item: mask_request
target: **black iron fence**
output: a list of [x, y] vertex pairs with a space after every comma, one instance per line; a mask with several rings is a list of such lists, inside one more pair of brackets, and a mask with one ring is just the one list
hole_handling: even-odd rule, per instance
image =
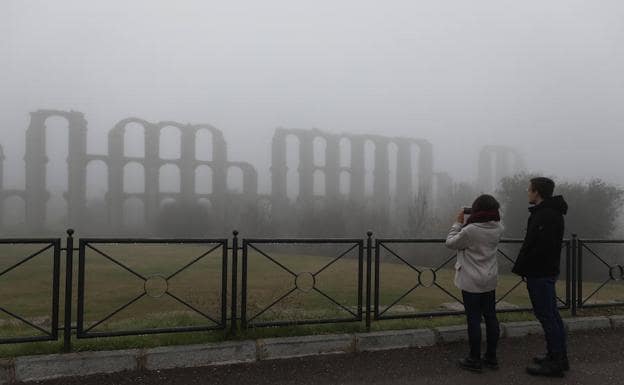
[[[373, 314], [375, 320], [400, 319], [439, 316], [445, 316], [463, 314], [463, 302], [460, 291], [452, 287], [453, 283], [449, 277], [453, 275], [457, 253], [444, 248], [445, 239], [376, 239], [374, 249], [375, 253], [374, 264], [374, 297]], [[500, 266], [499, 286], [497, 290], [496, 304], [498, 312], [526, 312], [532, 309], [528, 304], [528, 297], [519, 304], [505, 302], [526, 282], [523, 278], [510, 274], [510, 269], [516, 260], [509, 251], [503, 248], [507, 245], [521, 245], [523, 241], [516, 239], [503, 239], [497, 252]], [[564, 297], [557, 296], [560, 308], [567, 309], [571, 307], [572, 259], [572, 241], [564, 239], [562, 250], [562, 278]], [[382, 266], [397, 271], [396, 264], [413, 273], [413, 279], [393, 298], [383, 301], [384, 293], [383, 282], [389, 280], [396, 284], [396, 274], [391, 274], [384, 280], [382, 276]], [[422, 310], [409, 306], [398, 313], [391, 311], [419, 290], [428, 290], [452, 302], [447, 302]], [[437, 253], [425, 247], [433, 245], [442, 246], [442, 251]], [[415, 264], [413, 260], [430, 260], [428, 264]], [[425, 254], [414, 257], [409, 254], [424, 250]], [[383, 253], [387, 254], [386, 262], [381, 264]], [[397, 248], [408, 245], [413, 248], [403, 247], [400, 252]], [[438, 254], [429, 259], [427, 254]]]
[[[51, 298], [51, 303], [45, 307], [47, 311], [47, 316], [41, 317], [37, 320], [26, 315], [20, 314], [20, 310], [9, 308], [5, 303], [19, 300], [19, 296], [27, 295], [19, 290], [12, 294], [2, 293], [0, 297], [0, 312], [9, 318], [2, 321], [4, 328], [14, 331], [11, 336], [6, 333], [0, 334], [0, 344], [46, 341], [53, 341], [58, 339], [60, 265], [61, 238], [53, 239], [0, 239], [0, 262], [8, 260], [10, 266], [0, 269], [0, 280], [6, 280], [8, 276], [36, 260], [48, 259], [47, 265], [52, 265], [51, 271], [40, 272], [44, 276], [41, 282], [28, 281], [28, 274], [19, 277], [9, 284], [17, 285], [17, 280], [24, 283], [18, 288], [28, 290], [30, 295], [39, 285], [43, 291], [47, 291], [44, 296], [40, 297], [37, 302], [43, 301], [45, 297]], [[14, 246], [12, 251], [6, 250], [6, 246]], [[22, 330], [24, 326], [28, 331]], [[11, 305], [18, 305], [18, 302]]]
[[[47, 287], [33, 273], [32, 285], [49, 289], [46, 297], [51, 299], [45, 322], [37, 321], [33, 301], [42, 301], [30, 295], [21, 297], [18, 288], [0, 296], [0, 314], [12, 321], [0, 320], [0, 344], [58, 340], [62, 330], [64, 351], [71, 351], [72, 334], [79, 338], [106, 337], [218, 330], [235, 334], [240, 328], [332, 323], [363, 322], [368, 330], [372, 321], [463, 314], [462, 296], [452, 283], [456, 253], [444, 248], [445, 239], [374, 239], [371, 231], [362, 239], [239, 239], [236, 230], [231, 242], [227, 239], [116, 239], [84, 238], [78, 240], [78, 264], [74, 266], [74, 231], [68, 229], [65, 248], [61, 239], [0, 239], [0, 247], [14, 247], [10, 253], [0, 252], [0, 288], [9, 275], [45, 254], [51, 254], [51, 270], [45, 274]], [[560, 308], [571, 309], [574, 316], [577, 308], [624, 305], [624, 266], [618, 250], [596, 249], [600, 245], [624, 246], [624, 240], [585, 240], [574, 237], [564, 241], [562, 252], [562, 272], [558, 287]], [[497, 312], [520, 312], [531, 310], [530, 303], [521, 288], [523, 279], [508, 273], [512, 264], [521, 240], [502, 240], [498, 251], [501, 276], [497, 293]], [[61, 254], [65, 251], [65, 274], [64, 300], [61, 304]], [[174, 305], [184, 309], [174, 321], [169, 316]], [[105, 296], [116, 298], [105, 310]], [[22, 256], [26, 245], [37, 246]], [[242, 252], [242, 269], [238, 268], [238, 254]], [[599, 268], [588, 270], [591, 262], [597, 262]], [[190, 251], [190, 256], [177, 255], [183, 250]], [[210, 289], [197, 289], [204, 284], [212, 285]], [[13, 307], [25, 307], [26, 314]], [[61, 323], [59, 314], [62, 310], [64, 315]]]
[[[252, 327], [331, 323], [352, 322], [361, 321], [363, 313], [362, 304], [364, 275], [363, 270], [363, 257], [364, 243], [362, 239], [244, 239], [242, 245], [243, 256], [242, 281], [241, 324], [243, 328]], [[285, 286], [275, 299], [268, 304], [264, 304], [251, 312], [248, 301], [249, 293], [253, 289], [249, 287], [250, 262], [260, 259], [267, 261], [285, 274]], [[333, 307], [343, 314], [329, 318], [308, 317], [304, 314], [297, 316], [290, 316], [280, 320], [270, 319], [261, 320], [260, 317], [295, 293], [311, 293], [323, 299]], [[319, 285], [321, 274], [329, 269], [338, 262], [346, 258], [353, 251], [357, 262], [357, 270], [353, 271], [357, 285], [355, 296], [357, 298], [355, 306], [350, 306], [342, 302], [333, 295]], [[265, 249], [266, 245], [340, 245], [342, 249], [338, 248], [338, 254], [316, 267], [306, 266], [294, 267], [289, 265], [288, 261], [280, 260]], [[258, 269], [255, 274], [266, 274], [265, 269]], [[342, 275], [341, 280], [349, 278]], [[266, 279], [273, 279], [269, 274]]]
[[[576, 307], [581, 308], [619, 306], [624, 305], [624, 240], [620, 240], [578, 239], [576, 254], [577, 259], [576, 295]], [[594, 266], [590, 269], [592, 262]]]

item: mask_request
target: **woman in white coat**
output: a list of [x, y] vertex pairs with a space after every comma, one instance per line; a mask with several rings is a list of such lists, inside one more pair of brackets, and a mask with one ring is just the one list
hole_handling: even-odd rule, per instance
[[[481, 372], [483, 365], [494, 369], [498, 368], [496, 352], [500, 331], [495, 308], [496, 300], [495, 294], [498, 278], [497, 250], [503, 228], [500, 222], [499, 204], [495, 198], [490, 195], [480, 195], [473, 204], [466, 222], [464, 210], [460, 212], [447, 237], [446, 246], [457, 251], [457, 261], [455, 265], [455, 285], [461, 289], [466, 315], [470, 348], [469, 356], [459, 361], [460, 366], [465, 369]], [[481, 359], [481, 329], [480, 325], [482, 317], [485, 321], [486, 331], [487, 349], [485, 355]]]

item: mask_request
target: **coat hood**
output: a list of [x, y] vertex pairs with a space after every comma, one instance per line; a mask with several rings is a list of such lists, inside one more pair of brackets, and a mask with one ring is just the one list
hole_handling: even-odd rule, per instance
[[545, 208], [549, 208], [553, 209], [558, 212], [559, 212], [563, 215], [567, 214], [568, 208], [568, 204], [561, 195], [559, 195], [545, 200], [538, 205], [528, 208], [532, 212], [539, 209]]

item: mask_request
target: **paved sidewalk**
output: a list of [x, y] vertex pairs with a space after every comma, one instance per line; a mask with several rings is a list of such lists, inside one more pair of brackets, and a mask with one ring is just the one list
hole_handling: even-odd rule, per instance
[[475, 385], [528, 384], [624, 384], [624, 329], [578, 332], [569, 336], [570, 357], [572, 369], [564, 379], [538, 379], [525, 374], [524, 368], [532, 355], [542, 352], [544, 348], [543, 337], [535, 336], [516, 339], [502, 339], [500, 346], [501, 369], [497, 372], [489, 371], [479, 374], [463, 371], [457, 368], [455, 361], [467, 352], [467, 342], [437, 345], [433, 347], [418, 349], [408, 349], [368, 353], [322, 356], [283, 360], [261, 361], [255, 363], [188, 369], [178, 369], [155, 372], [128, 372], [111, 375], [101, 375], [83, 378], [53, 380], [37, 383], [46, 385], [111, 384], [120, 385], [133, 384], [158, 385], [171, 384], [180, 385], [193, 384], [256, 385], [271, 384], [457, 384]]

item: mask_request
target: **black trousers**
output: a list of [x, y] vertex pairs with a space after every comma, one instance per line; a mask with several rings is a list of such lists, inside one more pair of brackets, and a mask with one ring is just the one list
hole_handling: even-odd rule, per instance
[[532, 304], [534, 313], [536, 317], [540, 322], [544, 331], [547, 344], [547, 351], [550, 353], [566, 353], [567, 349], [565, 328], [558, 309], [555, 285], [558, 277], [530, 278], [527, 278], [527, 287]]
[[463, 298], [466, 316], [470, 348], [470, 357], [476, 359], [481, 359], [481, 319], [485, 319], [486, 331], [486, 340], [487, 344], [486, 357], [491, 358], [496, 358], [496, 353], [500, 332], [499, 322], [496, 315], [495, 302], [496, 304], [495, 291], [480, 293], [471, 293], [462, 290], [462, 294]]

